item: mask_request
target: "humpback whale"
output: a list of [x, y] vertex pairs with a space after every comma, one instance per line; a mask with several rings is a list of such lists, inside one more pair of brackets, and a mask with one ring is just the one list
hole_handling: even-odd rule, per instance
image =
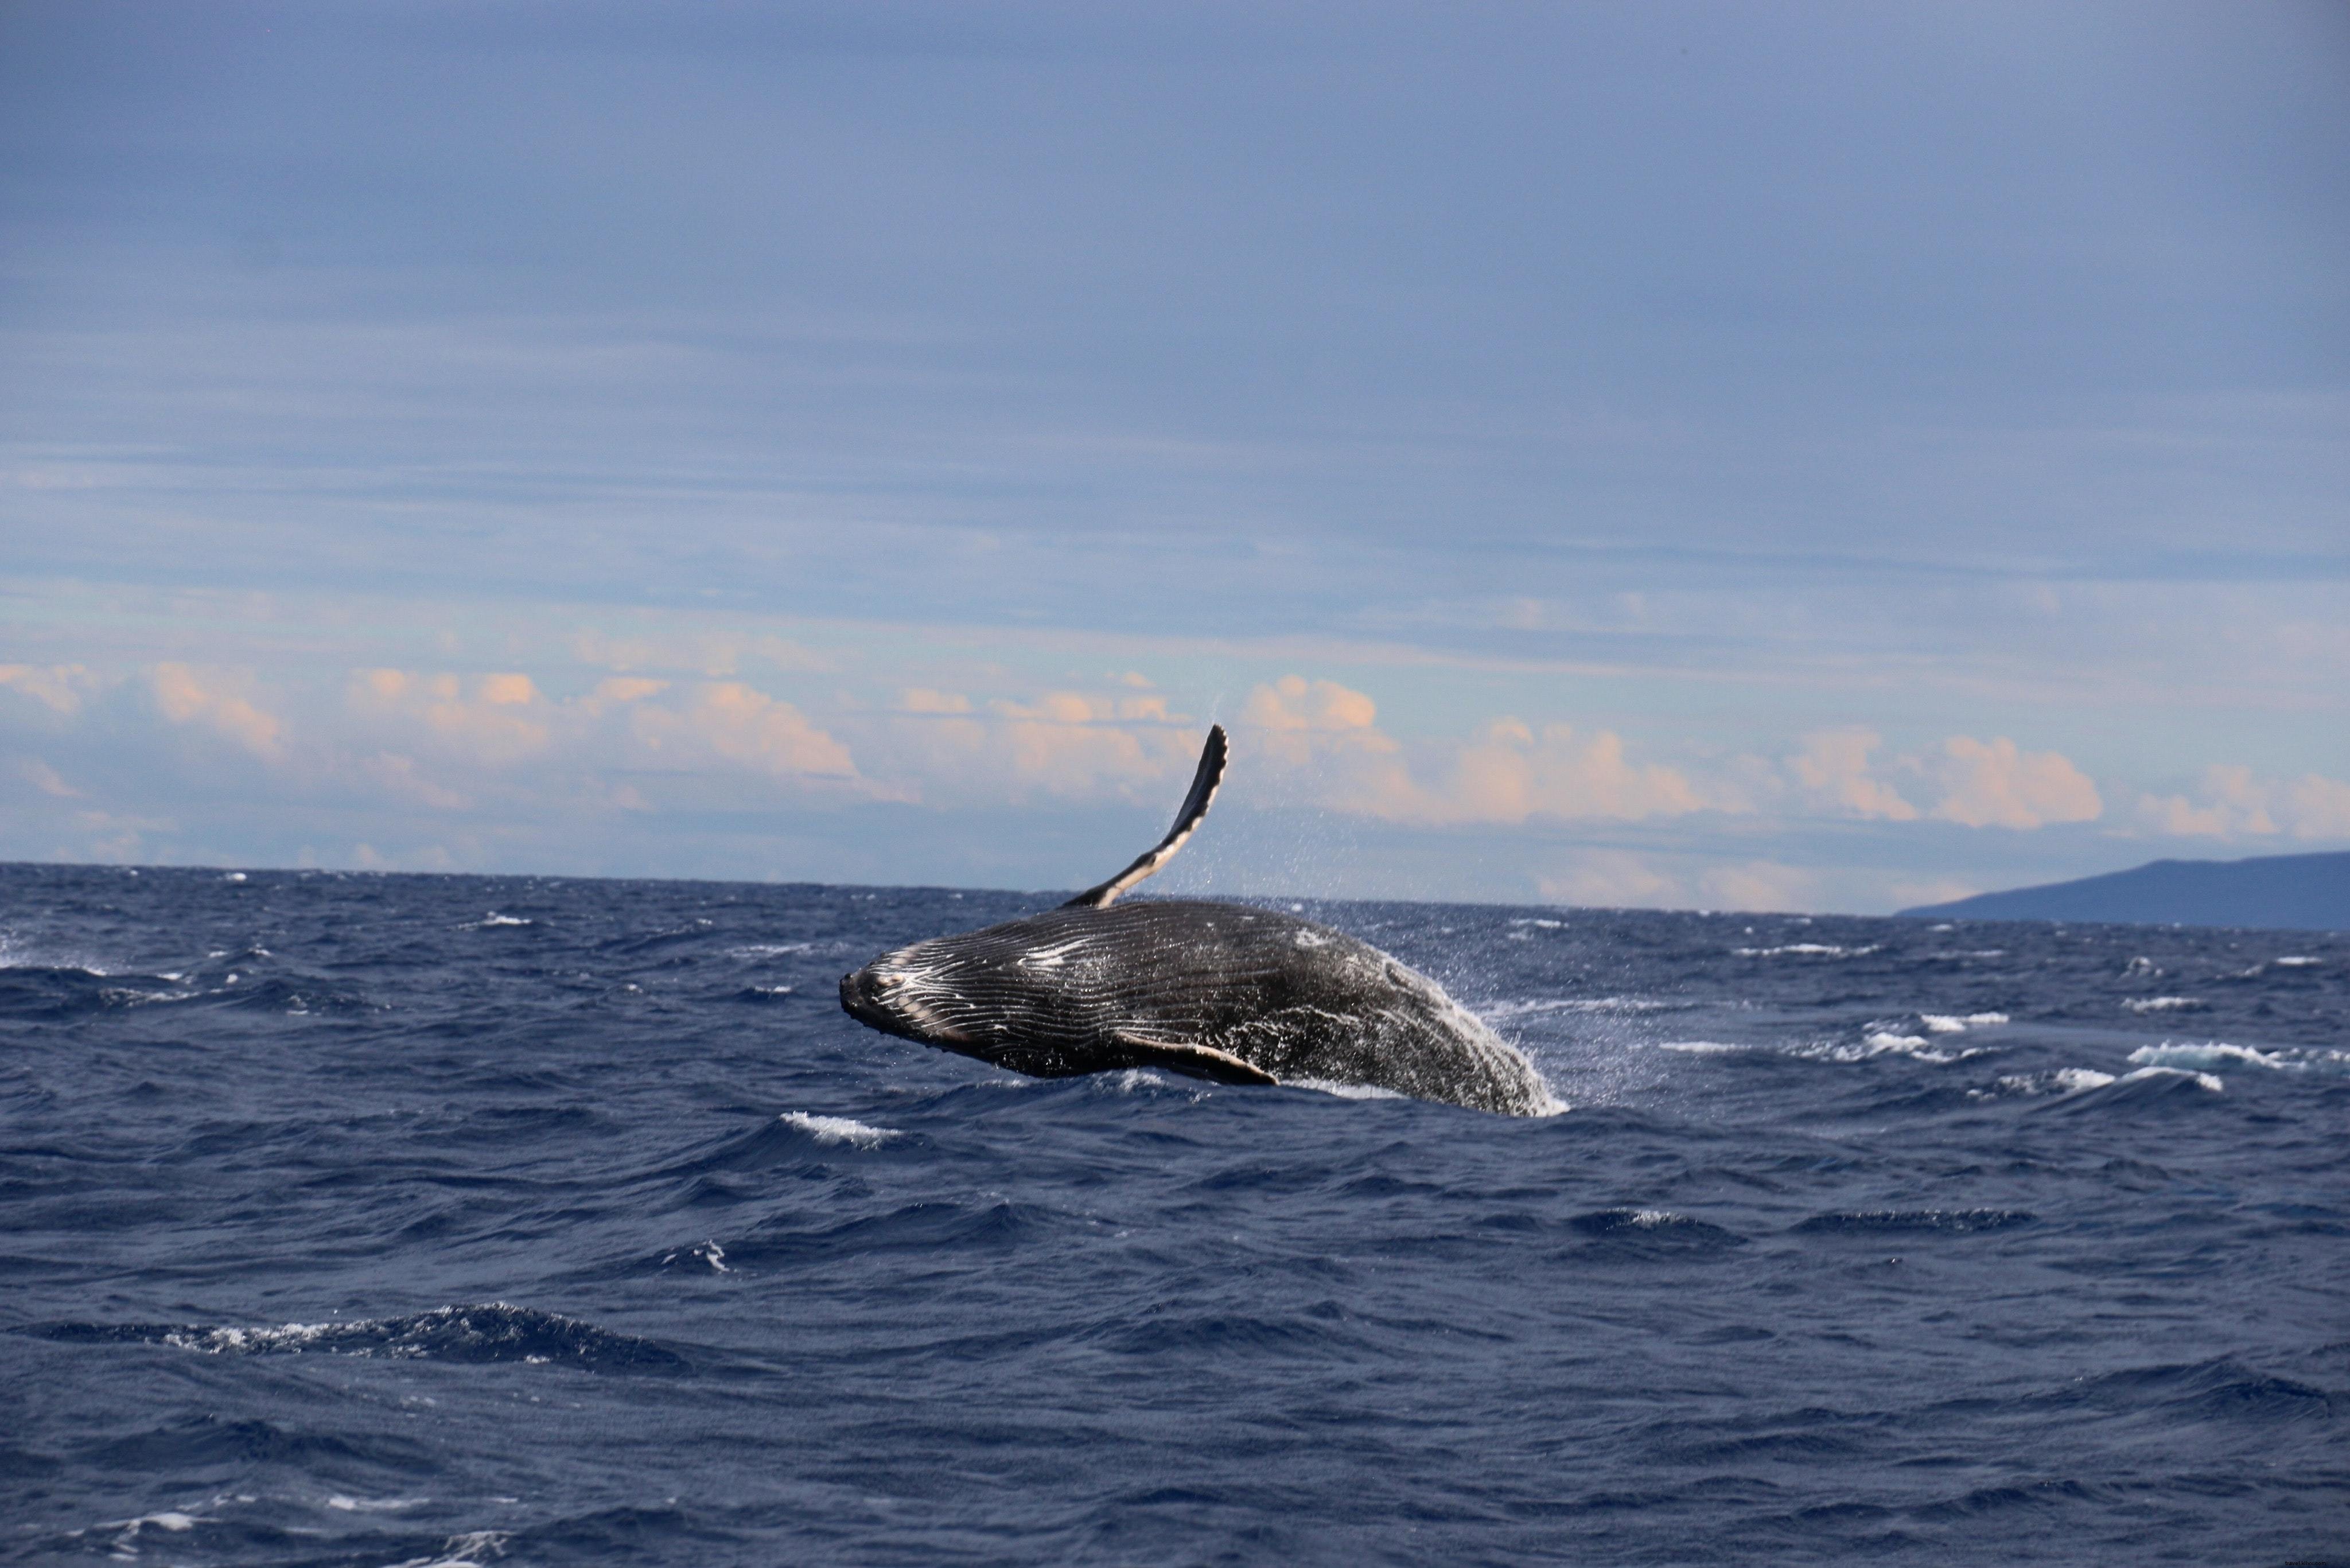
[[839, 982], [843, 1010], [872, 1028], [1035, 1076], [1062, 1076], [1149, 1066], [1221, 1083], [1357, 1085], [1495, 1113], [1536, 1116], [1563, 1109], [1528, 1061], [1428, 978], [1364, 941], [1293, 915], [1232, 903], [1172, 899], [1118, 904], [1120, 896], [1160, 868], [1199, 827], [1224, 774], [1229, 741], [1222, 726], [1211, 726], [1191, 788], [1166, 836], [1115, 876], [1053, 909], [966, 933], [929, 939], [879, 956]]

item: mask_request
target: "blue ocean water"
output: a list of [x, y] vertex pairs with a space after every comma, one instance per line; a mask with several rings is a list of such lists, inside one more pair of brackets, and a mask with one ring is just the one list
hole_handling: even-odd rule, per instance
[[866, 1031], [837, 1010], [837, 975], [889, 946], [1032, 910], [1040, 898], [916, 889], [0, 867], [0, 1550], [9, 1561], [339, 1564], [940, 1563], [2282, 1563], [2350, 1559], [2350, 940], [2341, 935], [1357, 904], [1307, 908], [1439, 976], [1534, 1056], [1572, 1111], [1523, 1121], [1399, 1099], [1212, 1085], [1142, 1072], [1039, 1083]]

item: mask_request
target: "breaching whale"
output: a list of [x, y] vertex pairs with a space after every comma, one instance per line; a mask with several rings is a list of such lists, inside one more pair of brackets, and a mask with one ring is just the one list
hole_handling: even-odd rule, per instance
[[1360, 940], [1285, 913], [1222, 902], [1159, 899], [1120, 906], [1118, 897], [1162, 867], [1199, 826], [1223, 775], [1229, 742], [1221, 725], [1211, 727], [1191, 788], [1166, 837], [1119, 873], [1054, 909], [962, 934], [930, 939], [880, 956], [840, 981], [842, 1008], [870, 1027], [1035, 1076], [1061, 1076], [1149, 1066], [1229, 1084], [1309, 1083], [1368, 1086], [1505, 1115], [1547, 1115], [1562, 1108], [1528, 1061], [1428, 978]]

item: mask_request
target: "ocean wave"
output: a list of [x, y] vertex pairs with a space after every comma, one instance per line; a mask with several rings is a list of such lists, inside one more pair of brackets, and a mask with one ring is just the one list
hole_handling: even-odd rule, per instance
[[2175, 995], [2159, 995], [2155, 997], [2125, 999], [2118, 1004], [2125, 1010], [2137, 1014], [2170, 1011], [2181, 1011], [2199, 1009], [2205, 1005], [2199, 999]]
[[560, 1314], [495, 1302], [453, 1306], [394, 1317], [255, 1327], [167, 1324], [61, 1324], [27, 1331], [50, 1341], [84, 1344], [127, 1343], [157, 1345], [212, 1355], [324, 1354], [463, 1363], [555, 1364], [592, 1371], [671, 1371], [684, 1368], [685, 1358], [650, 1340], [606, 1330]]
[[1590, 1013], [1633, 1013], [1685, 1010], [1692, 1004], [1669, 1000], [1621, 996], [1607, 996], [1591, 998], [1539, 998], [1495, 1002], [1475, 1009], [1479, 1017], [1490, 1022], [1556, 1012]]
[[2262, 1049], [2219, 1042], [2199, 1044], [2165, 1042], [2160, 1044], [2138, 1047], [2130, 1054], [2128, 1061], [2145, 1066], [2195, 1070], [2248, 1065], [2290, 1073], [2317, 1072], [2339, 1074], [2350, 1069], [2350, 1053], [2340, 1050]]
[[777, 1120], [804, 1133], [819, 1145], [846, 1145], [867, 1149], [878, 1148], [884, 1143], [901, 1136], [899, 1130], [875, 1127], [849, 1118], [795, 1111], [782, 1114]]
[[1991, 1089], [1969, 1090], [1969, 1096], [1978, 1100], [2004, 1096], [2073, 1095], [2108, 1085], [2116, 1081], [2116, 1075], [2094, 1068], [2067, 1067], [2042, 1073], [2004, 1075], [1996, 1079]]
[[1963, 1033], [1972, 1028], [2003, 1025], [2011, 1022], [2009, 1015], [2000, 1012], [1985, 1012], [1963, 1015], [1918, 1013], [1921, 1023], [1930, 1033], [1944, 1034]]
[[1881, 951], [1881, 944], [1869, 944], [1855, 947], [1819, 943], [1795, 943], [1764, 948], [1735, 948], [1731, 950], [1734, 956], [1752, 958], [1768, 958], [1783, 956], [1844, 958], [1865, 956]]
[[1879, 1210], [1825, 1213], [1807, 1218], [1790, 1228], [1796, 1232], [1876, 1235], [1889, 1234], [1968, 1234], [2012, 1229], [2037, 1222], [2037, 1216], [2029, 1211], [2000, 1209], [1969, 1209], [1961, 1210]]
[[1936, 1045], [1926, 1036], [1876, 1030], [1866, 1033], [1859, 1042], [1827, 1040], [1794, 1044], [1781, 1048], [1783, 1054], [1808, 1061], [1852, 1064], [1890, 1055], [1904, 1056], [1930, 1064], [1942, 1065], [1962, 1061], [1983, 1054], [1983, 1048], [1948, 1049]]

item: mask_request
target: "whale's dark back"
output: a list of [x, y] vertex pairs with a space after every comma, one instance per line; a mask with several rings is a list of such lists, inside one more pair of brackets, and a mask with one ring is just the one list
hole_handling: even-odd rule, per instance
[[[1357, 939], [1282, 912], [1216, 902], [1150, 899], [1100, 909], [1066, 907], [968, 933], [929, 940], [880, 958], [843, 982], [844, 1005], [869, 1024], [1041, 1076], [1064, 1075], [1155, 1060], [1137, 1049], [1153, 1043], [1209, 1048], [1276, 1080], [1356, 1084], [1508, 1114], [1540, 1114], [1557, 1107], [1543, 1081], [1524, 1059], [1427, 978]], [[1214, 1077], [1220, 1073], [1168, 1057], [1161, 1064]]]

